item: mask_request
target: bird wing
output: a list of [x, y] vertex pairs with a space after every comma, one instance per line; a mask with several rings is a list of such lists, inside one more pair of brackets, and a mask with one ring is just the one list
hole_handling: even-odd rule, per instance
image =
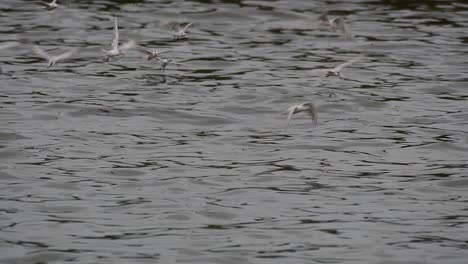
[[159, 58], [161, 57], [157, 57], [155, 58], [161, 62], [161, 66], [164, 68], [166, 68], [169, 63], [171, 63], [171, 60], [165, 59]]
[[52, 57], [42, 49], [39, 46], [35, 45], [33, 47], [33, 51], [39, 56], [47, 60], [51, 60]]
[[119, 40], [119, 35], [118, 26], [117, 17], [115, 17], [114, 22], [114, 35], [113, 40], [111, 45], [113, 49], [117, 49], [118, 48]]
[[346, 34], [348, 31], [346, 24], [344, 20], [338, 17], [333, 20], [336, 26], [342, 33]]
[[135, 41], [131, 40], [128, 41], [120, 46], [120, 50], [126, 50], [134, 48], [136, 48], [137, 45]]
[[306, 102], [296, 106], [294, 110], [293, 114], [299, 113], [305, 111], [309, 109], [309, 106], [307, 106], [311, 103], [310, 102]]
[[335, 71], [339, 72], [341, 69], [354, 63], [361, 58], [355, 58], [353, 59], [341, 64], [334, 68]]
[[57, 61], [66, 59], [72, 56], [76, 51], [74, 48], [73, 50], [71, 50], [62, 54], [58, 55], [54, 57], [53, 58], [54, 61]]
[[181, 29], [182, 32], [187, 30], [189, 27], [193, 25], [193, 23], [190, 23], [186, 25]]
[[329, 21], [331, 24], [336, 23], [334, 24], [338, 24], [342, 22], [342, 19], [339, 17], [335, 17], [329, 20]]
[[291, 118], [295, 111], [297, 106], [292, 106], [288, 108], [287, 111], [288, 116], [287, 117], [287, 123], [286, 130], [289, 126]]

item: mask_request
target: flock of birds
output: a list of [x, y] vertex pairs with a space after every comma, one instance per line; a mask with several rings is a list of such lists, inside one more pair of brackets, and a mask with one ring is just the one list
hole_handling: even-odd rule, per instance
[[[130, 40], [120, 45], [117, 17], [114, 17], [114, 34], [110, 50], [103, 50], [105, 53], [104, 61], [108, 61], [113, 58], [124, 56], [125, 52], [132, 49], [144, 54], [148, 60], [156, 59], [161, 62], [161, 72], [163, 72], [169, 64], [183, 65], [183, 64], [174, 62], [170, 59], [165, 59], [159, 56], [159, 55], [168, 51], [157, 51], [148, 49], [137, 44], [134, 40]], [[51, 67], [60, 61], [66, 60], [74, 55], [77, 51], [77, 49], [73, 49], [61, 54], [55, 55], [51, 55], [37, 45], [33, 45], [32, 50], [40, 57], [48, 61], [47, 68]], [[189, 27], [193, 25], [193, 23], [189, 23], [184, 26], [179, 28], [173, 36], [175, 40], [186, 38], [186, 32]], [[10, 48], [21, 44], [17, 42], [8, 42], [0, 45], [0, 49]]]
[[[113, 39], [111, 43], [111, 49], [107, 50], [103, 50], [104, 54], [104, 60], [108, 61], [113, 58], [118, 58], [123, 56], [128, 50], [134, 50], [145, 55], [146, 60], [158, 60], [161, 64], [161, 72], [163, 73], [169, 64], [180, 65], [184, 65], [169, 59], [163, 59], [160, 55], [168, 51], [160, 51], [148, 49], [138, 44], [132, 39], [120, 45], [119, 32], [117, 17], [114, 17]], [[48, 62], [47, 68], [54, 66], [60, 61], [63, 61], [73, 56], [77, 51], [77, 49], [73, 49], [61, 54], [56, 55], [52, 55], [37, 45], [29, 45], [34, 53]], [[303, 103], [291, 106], [283, 113], [287, 115], [287, 124], [286, 129], [289, 127], [290, 121], [293, 115], [301, 112], [305, 112], [311, 117], [314, 124], [317, 124], [317, 113], [315, 105], [309, 101]], [[319, 17], [320, 24], [329, 28], [334, 31], [338, 30], [345, 35], [350, 36], [348, 29], [342, 18], [338, 17], [330, 18], [325, 14]], [[319, 70], [323, 77], [335, 77], [342, 78], [341, 69], [354, 63], [361, 58], [355, 58], [332, 68]], [[192, 23], [181, 25], [179, 24], [173, 35], [173, 40], [178, 40], [187, 38], [187, 30], [194, 24]], [[37, 4], [41, 5], [47, 10], [52, 10], [58, 7], [57, 0], [52, 0], [51, 2], [37, 1]], [[0, 50], [15, 47], [22, 44], [18, 42], [7, 42], [0, 44]]]

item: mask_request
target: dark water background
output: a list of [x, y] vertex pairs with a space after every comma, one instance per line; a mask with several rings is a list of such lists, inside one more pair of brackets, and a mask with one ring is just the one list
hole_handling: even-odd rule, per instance
[[[2, 0], [0, 4], [0, 41], [20, 41], [38, 44], [54, 53], [77, 47], [80, 54], [47, 70], [46, 63], [24, 47], [0, 50], [0, 128], [0, 263], [318, 263], [468, 263], [468, 103], [468, 1], [301, 1], [297, 0], [246, 1], [59, 1], [60, 8], [45, 12], [30, 1]], [[106, 63], [102, 61], [102, 48], [108, 48], [112, 37], [111, 14], [118, 14], [122, 42], [130, 38], [145, 46], [171, 51], [163, 55], [186, 65], [169, 67], [165, 75], [160, 74], [158, 61], [144, 61], [137, 52]], [[288, 130], [283, 112], [288, 106], [311, 100], [317, 105], [319, 119], [316, 127], [304, 113], [294, 115]], [[352, 39], [319, 26], [317, 18], [326, 11], [345, 18], [353, 35]], [[314, 69], [333, 67], [356, 56], [363, 59], [343, 70], [344, 80], [316, 76]], [[195, 22], [187, 40], [173, 42], [167, 25], [174, 22]]]

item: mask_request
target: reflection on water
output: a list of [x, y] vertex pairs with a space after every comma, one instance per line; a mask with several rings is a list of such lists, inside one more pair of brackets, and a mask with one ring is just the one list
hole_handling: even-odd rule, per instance
[[[0, 44], [10, 41], [35, 44], [57, 53], [69, 48], [79, 48], [79, 55], [50, 68], [25, 46], [0, 50], [1, 81], [0, 136], [0, 243], [2, 263], [273, 263], [466, 263], [467, 253], [466, 173], [467, 133], [466, 53], [467, 5], [464, 1], [326, 1], [98, 1], [62, 1], [58, 9], [45, 11], [27, 1], [8, 0], [0, 2]], [[185, 65], [171, 66], [161, 75], [159, 62], [141, 59], [141, 54], [131, 52], [122, 58], [104, 62], [101, 49], [108, 47], [112, 38], [111, 14], [118, 14], [121, 41], [133, 39], [145, 47], [170, 51], [162, 54]], [[287, 131], [285, 111], [289, 106], [312, 100], [317, 107], [319, 119], [315, 127], [307, 115], [296, 114]], [[319, 25], [318, 17], [325, 13], [344, 17], [353, 38]], [[317, 76], [317, 69], [331, 68], [357, 56], [362, 60], [343, 69], [343, 79]], [[185, 40], [172, 41], [168, 24], [193, 22]]]

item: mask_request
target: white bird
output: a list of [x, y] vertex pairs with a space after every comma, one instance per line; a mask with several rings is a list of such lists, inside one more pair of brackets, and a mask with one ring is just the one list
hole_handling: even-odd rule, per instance
[[54, 56], [51, 55], [46, 52], [38, 46], [36, 45], [33, 46], [33, 51], [39, 56], [47, 60], [48, 62], [47, 68], [48, 68], [54, 65], [59, 61], [64, 60], [72, 56], [76, 51], [76, 49], [73, 49], [64, 53]]
[[174, 36], [174, 40], [176, 40], [181, 39], [186, 37], [186, 33], [187, 29], [193, 25], [193, 23], [189, 23], [182, 27], [180, 26], [182, 25], [178, 25], [178, 27], [177, 31]]
[[38, 1], [36, 3], [45, 7], [45, 9], [51, 10], [56, 8], [58, 7], [57, 0], [52, 0], [52, 2]]
[[325, 14], [324, 14], [319, 17], [319, 21], [321, 22], [321, 25], [327, 26], [331, 28], [333, 30], [339, 29], [343, 34], [348, 34], [348, 30], [346, 25], [343, 19], [339, 17], [335, 17], [331, 19]]
[[135, 50], [146, 55], [147, 60], [157, 59], [160, 58], [159, 55], [165, 53], [169, 51], [165, 50], [167, 51], [162, 51], [150, 50], [138, 45], [135, 45]]
[[114, 22], [114, 36], [111, 45], [112, 50], [102, 50], [105, 52], [106, 60], [108, 60], [113, 57], [120, 56], [124, 55], [123, 51], [133, 48], [137, 45], [136, 44], [133, 40], [129, 40], [129, 41], [121, 45], [119, 45], [119, 32], [118, 28], [117, 17], [115, 17]]
[[317, 116], [315, 107], [313, 103], [309, 101], [310, 102], [301, 103], [303, 104], [294, 105], [288, 108], [286, 112], [284, 112], [284, 114], [288, 114], [287, 121], [287, 129], [289, 126], [290, 120], [293, 114], [299, 113], [305, 111], [311, 116], [314, 124], [317, 124]]
[[161, 63], [161, 72], [164, 72], [166, 68], [169, 64], [181, 65], [185, 65], [184, 64], [173, 62], [173, 60], [169, 59], [164, 59], [159, 57], [155, 58], [158, 59]]
[[320, 71], [323, 73], [324, 77], [336, 76], [342, 79], [343, 77], [341, 74], [341, 70], [345, 67], [350, 65], [354, 63], [361, 58], [358, 57], [348, 61], [339, 65], [334, 68], [330, 69], [321, 69]]

